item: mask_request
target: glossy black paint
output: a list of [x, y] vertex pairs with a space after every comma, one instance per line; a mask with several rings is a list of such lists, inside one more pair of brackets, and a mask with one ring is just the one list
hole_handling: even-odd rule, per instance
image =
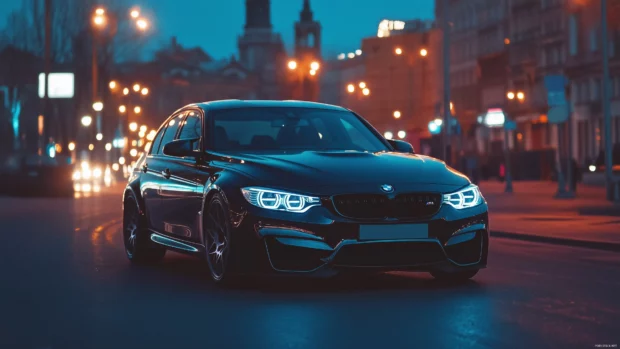
[[[360, 224], [429, 223], [429, 243], [440, 245], [443, 252], [450, 237], [471, 226], [477, 227], [475, 240], [479, 245], [472, 254], [480, 256], [473, 263], [456, 263], [447, 255], [442, 255], [442, 262], [426, 266], [414, 265], [403, 268], [376, 266], [376, 269], [447, 270], [477, 269], [485, 267], [488, 250], [488, 220], [486, 203], [470, 209], [458, 210], [443, 204], [434, 216], [419, 220], [412, 219], [386, 220], [357, 220], [344, 217], [335, 210], [331, 198], [341, 194], [382, 194], [381, 185], [390, 184], [394, 189], [393, 195], [418, 192], [447, 193], [457, 191], [471, 183], [468, 178], [436, 159], [413, 153], [413, 148], [405, 142], [387, 141], [364, 120], [360, 119], [391, 151], [372, 153], [356, 151], [276, 151], [254, 152], [212, 151], [213, 129], [209, 113], [230, 108], [266, 107], [311, 108], [346, 111], [339, 107], [314, 103], [289, 101], [221, 101], [189, 105], [174, 113], [162, 126], [158, 132], [174, 120], [181, 123], [189, 111], [202, 117], [203, 135], [198, 152], [190, 150], [195, 141], [179, 140], [154, 146], [149, 153], [141, 156], [129, 180], [125, 195], [134, 195], [147, 219], [149, 231], [195, 246], [201, 253], [205, 250], [202, 226], [205, 206], [214, 193], [220, 193], [229, 207], [235, 259], [231, 261], [247, 272], [281, 271], [298, 272], [317, 272], [343, 269], [330, 264], [341, 248], [358, 240]], [[240, 188], [257, 186], [321, 197], [322, 205], [302, 213], [271, 211], [250, 205], [243, 197]], [[316, 253], [318, 267], [311, 270], [293, 270], [276, 268], [269, 254], [269, 246], [284, 244], [288, 247]]]

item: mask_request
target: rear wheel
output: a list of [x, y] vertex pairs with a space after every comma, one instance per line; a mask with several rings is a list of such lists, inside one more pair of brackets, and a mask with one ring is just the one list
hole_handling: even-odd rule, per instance
[[212, 280], [219, 284], [229, 283], [234, 276], [231, 270], [230, 256], [231, 252], [231, 236], [230, 221], [226, 204], [223, 199], [219, 194], [215, 194], [208, 203], [204, 213], [203, 230], [205, 246], [205, 258], [207, 262]]
[[143, 218], [138, 209], [136, 199], [130, 194], [125, 200], [123, 214], [123, 237], [126, 255], [131, 262], [138, 263], [156, 263], [162, 260], [166, 252], [165, 248], [154, 244], [148, 239], [149, 235]]
[[474, 277], [478, 272], [478, 270], [469, 270], [471, 271], [452, 272], [434, 271], [430, 273], [435, 279], [439, 281], [450, 282], [464, 282]]

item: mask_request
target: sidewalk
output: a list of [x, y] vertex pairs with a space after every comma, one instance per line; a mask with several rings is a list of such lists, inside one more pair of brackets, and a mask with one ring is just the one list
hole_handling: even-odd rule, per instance
[[493, 236], [595, 248], [609, 250], [620, 251], [620, 205], [615, 205], [605, 200], [605, 188], [581, 185], [577, 189], [577, 196], [573, 199], [554, 199], [557, 188], [556, 182], [529, 181], [513, 182], [513, 194], [504, 193], [505, 183], [494, 181], [480, 182], [480, 188], [489, 205], [490, 226]]

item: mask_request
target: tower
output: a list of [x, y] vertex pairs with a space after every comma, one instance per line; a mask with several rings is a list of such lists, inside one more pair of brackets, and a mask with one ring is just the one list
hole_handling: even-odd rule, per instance
[[313, 13], [310, 7], [310, 0], [304, 0], [303, 4], [303, 8], [300, 14], [300, 20], [295, 23], [295, 56], [299, 59], [304, 59], [309, 56], [313, 59], [320, 59], [321, 51], [321, 24], [313, 19]]
[[258, 94], [258, 98], [271, 99], [277, 99], [279, 96], [277, 76], [277, 67], [284, 52], [284, 48], [283, 43], [279, 34], [273, 32], [270, 17], [270, 0], [246, 0], [246, 21], [243, 35], [239, 37], [238, 42], [240, 62], [246, 69], [257, 74], [260, 78], [262, 87]]

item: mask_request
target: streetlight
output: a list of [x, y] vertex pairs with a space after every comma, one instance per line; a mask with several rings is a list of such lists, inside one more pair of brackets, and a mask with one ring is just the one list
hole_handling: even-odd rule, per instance
[[99, 112], [103, 110], [103, 103], [99, 101], [95, 102], [94, 102], [92, 106], [95, 111]]
[[347, 91], [350, 93], [353, 93], [355, 90], [355, 86], [353, 84], [349, 84], [347, 87]]
[[320, 66], [319, 62], [313, 61], [310, 66], [312, 70], [319, 70]]
[[148, 96], [149, 90], [148, 88], [144, 87], [143, 89], [142, 87], [141, 94], [146, 96], [147, 94]]
[[88, 147], [90, 151], [93, 151], [94, 149], [94, 144], [91, 143], [90, 145], [89, 143], [89, 147]]
[[133, 90], [134, 92], [138, 92], [140, 89], [140, 85], [137, 83], [133, 85]]
[[422, 57], [426, 57], [428, 54], [428, 53], [427, 49], [423, 48], [420, 50], [420, 54]]
[[402, 130], [397, 133], [399, 134], [397, 134], [400, 139], [401, 139], [405, 138], [406, 134], [407, 133], [403, 130]]
[[366, 83], [364, 82], [360, 82], [358, 86], [359, 86], [360, 89], [363, 89], [367, 87]]
[[136, 114], [140, 114], [141, 112], [141, 108], [140, 106], [136, 106], [135, 108], [134, 106], [134, 113]]
[[384, 137], [389, 140], [391, 140], [393, 137], [393, 133], [389, 131], [387, 131], [384, 133]]
[[109, 82], [109, 88], [112, 90], [116, 89], [117, 85], [116, 81], [113, 80]]
[[141, 132], [146, 132], [148, 128], [146, 125], [142, 125], [142, 127], [141, 125], [139, 129], [140, 131]]
[[290, 60], [287, 65], [289, 70], [295, 70], [297, 67], [297, 62], [294, 60]]
[[363, 95], [368, 96], [370, 94], [370, 90], [368, 88], [364, 88], [363, 91]]
[[101, 27], [105, 25], [105, 21], [106, 21], [104, 16], [100, 15], [97, 15], [93, 17], [93, 22], [96, 26]]
[[518, 92], [517, 93], [517, 99], [521, 101], [523, 101], [525, 97], [524, 93], [520, 91]]
[[148, 27], [148, 22], [146, 20], [141, 18], [136, 21], [136, 26], [137, 24], [138, 29], [142, 30], [146, 30]]
[[132, 9], [130, 12], [130, 14], [131, 18], [136, 19], [140, 16], [140, 13], [138, 9]]
[[316, 70], [310, 70], [309, 74], [312, 76], [315, 76], [316, 74]]
[[68, 145], [68, 149], [71, 151], [74, 151], [76, 146], [74, 142], [70, 142]]
[[393, 114], [394, 118], [396, 118], [397, 119], [401, 117], [401, 112], [397, 110], [396, 111], [395, 110]]
[[129, 125], [129, 127], [130, 131], [134, 132], [138, 130], [138, 124], [135, 122], [131, 122]]
[[126, 106], [124, 105], [120, 105], [119, 108], [119, 112], [121, 113], [125, 113], [126, 111]]
[[398, 47], [396, 48], [395, 49], [395, 54], [397, 55], [401, 55], [403, 52], [402, 48]]
[[95, 10], [95, 14], [99, 16], [103, 16], [105, 14], [105, 10], [102, 8], [98, 8]]
[[129, 93], [129, 88], [124, 88], [123, 90], [123, 94], [126, 95], [130, 94]]
[[137, 149], [132, 149], [130, 150], [130, 154], [132, 157], [136, 157], [138, 154], [138, 153]]
[[126, 161], [124, 157], [122, 156], [120, 157], [119, 158], [118, 162], [120, 165], [124, 165]]
[[92, 123], [92, 117], [88, 115], [86, 115], [81, 118], [81, 124], [86, 127], [90, 126]]
[[112, 144], [110, 143], [106, 143], [105, 146], [105, 150], [107, 151], [111, 151], [112, 147]]
[[511, 91], [509, 91], [506, 96], [508, 96], [506, 97], [510, 100], [513, 100], [515, 97], [515, 93]]
[[96, 138], [99, 142], [100, 141], [103, 139], [103, 134], [101, 133], [97, 133]]

